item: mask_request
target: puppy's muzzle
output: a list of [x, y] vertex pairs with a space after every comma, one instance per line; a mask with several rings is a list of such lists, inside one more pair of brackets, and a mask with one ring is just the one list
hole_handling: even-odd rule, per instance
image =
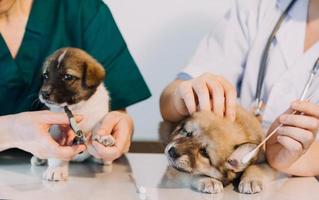
[[43, 99], [45, 100], [49, 100], [50, 96], [50, 93], [47, 91], [41, 91], [40, 93]]
[[178, 154], [178, 153], [175, 147], [173, 146], [168, 150], [168, 154], [172, 159], [176, 159], [180, 157], [182, 155]]

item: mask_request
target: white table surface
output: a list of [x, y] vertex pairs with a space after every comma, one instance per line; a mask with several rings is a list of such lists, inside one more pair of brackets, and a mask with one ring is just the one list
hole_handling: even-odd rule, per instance
[[45, 167], [31, 167], [28, 157], [14, 157], [11, 155], [0, 154], [0, 199], [39, 199], [43, 200], [60, 199], [67, 199], [86, 200], [93, 199], [136, 200], [140, 199], [139, 195], [136, 193], [136, 189], [129, 176], [131, 172], [136, 179], [137, 184], [146, 188], [146, 200], [186, 200], [190, 199], [219, 200], [223, 199], [228, 200], [236, 199], [247, 200], [319, 200], [319, 183], [314, 177], [304, 178], [281, 178], [272, 182], [261, 194], [249, 195], [240, 194], [234, 190], [234, 186], [230, 185], [225, 188], [223, 193], [216, 195], [198, 193], [188, 188], [188, 183], [178, 179], [168, 179], [166, 174], [167, 168], [167, 162], [165, 156], [161, 154], [128, 154], [113, 164], [112, 168], [90, 163], [71, 164], [70, 175], [68, 182], [48, 182], [40, 180]]

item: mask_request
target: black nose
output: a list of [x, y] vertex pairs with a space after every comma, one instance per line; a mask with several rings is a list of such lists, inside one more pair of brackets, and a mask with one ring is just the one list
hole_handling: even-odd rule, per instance
[[41, 91], [42, 98], [46, 100], [48, 100], [50, 96], [49, 92], [47, 91]]
[[177, 152], [175, 147], [171, 147], [168, 151], [169, 156], [174, 159], [176, 159], [181, 156], [177, 153]]

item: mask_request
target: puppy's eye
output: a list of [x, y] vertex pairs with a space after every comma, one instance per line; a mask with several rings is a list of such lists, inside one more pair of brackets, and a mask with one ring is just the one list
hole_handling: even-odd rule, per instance
[[201, 148], [200, 150], [200, 154], [204, 157], [209, 158], [209, 155], [206, 149], [207, 148]]
[[193, 135], [193, 133], [191, 132], [187, 132], [186, 136], [188, 137], [192, 137]]
[[182, 131], [182, 135], [186, 136], [187, 137], [192, 137], [193, 136], [193, 132], [185, 130], [184, 128]]
[[65, 81], [69, 81], [74, 80], [77, 78], [75, 76], [68, 74], [64, 74], [63, 79]]
[[47, 72], [43, 73], [42, 76], [43, 80], [47, 80], [49, 77], [49, 76]]

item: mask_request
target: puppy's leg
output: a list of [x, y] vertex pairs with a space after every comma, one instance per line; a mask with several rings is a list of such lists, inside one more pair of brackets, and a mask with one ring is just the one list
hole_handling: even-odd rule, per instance
[[223, 191], [223, 186], [222, 182], [216, 179], [209, 177], [197, 177], [193, 179], [191, 184], [192, 188], [198, 191], [206, 193], [212, 193], [214, 194], [219, 193]]
[[35, 156], [32, 156], [31, 161], [30, 159], [31, 165], [36, 166], [41, 166], [46, 164], [47, 163], [47, 159], [41, 159]]
[[264, 163], [265, 164], [252, 165], [247, 168], [244, 172], [242, 176], [239, 184], [238, 189], [240, 193], [252, 194], [261, 192], [266, 184], [267, 184], [272, 180], [274, 179], [276, 175], [276, 171], [269, 166], [268, 164]]
[[48, 167], [45, 172], [44, 171], [43, 178], [44, 180], [53, 181], [62, 181], [67, 180], [68, 176], [68, 168], [69, 162], [51, 158], [49, 159], [48, 160]]

